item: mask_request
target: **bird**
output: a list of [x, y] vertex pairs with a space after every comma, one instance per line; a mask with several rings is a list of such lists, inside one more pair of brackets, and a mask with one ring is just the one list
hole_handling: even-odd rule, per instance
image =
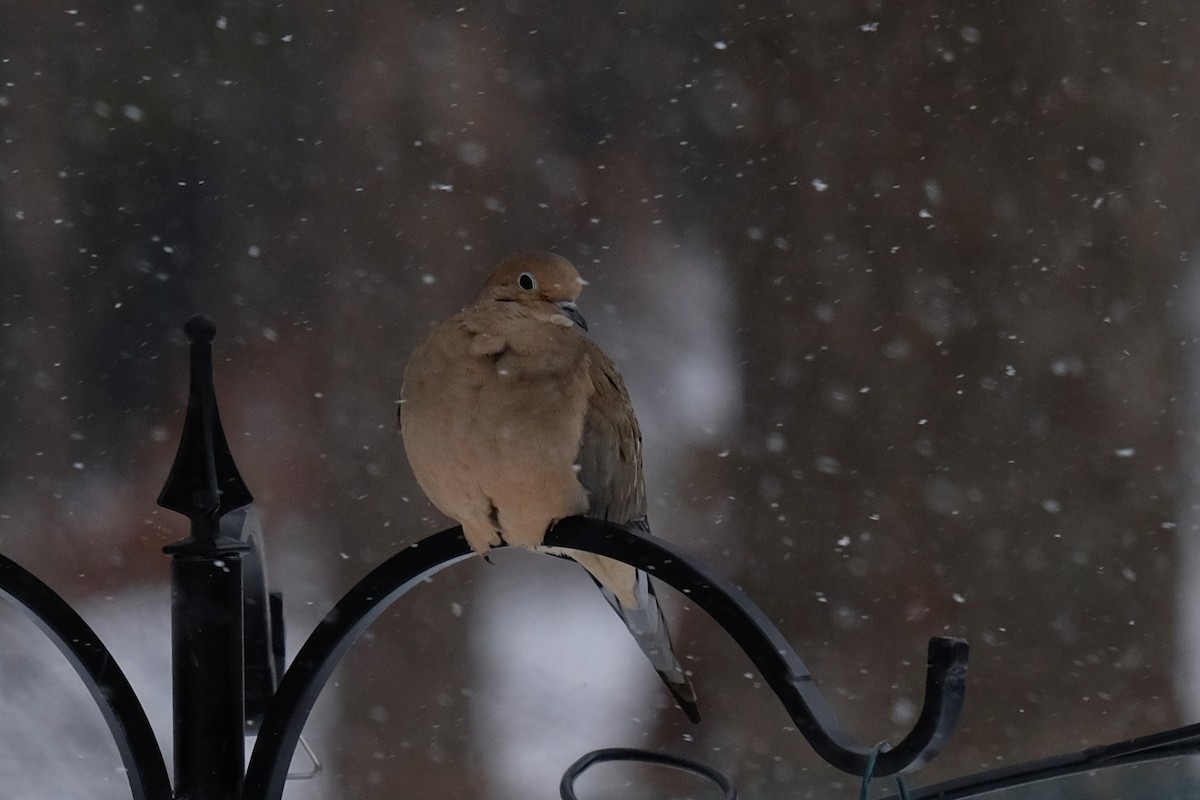
[[585, 283], [571, 261], [554, 253], [524, 252], [501, 259], [469, 306], [439, 324], [412, 352], [404, 372], [398, 414], [404, 449], [416, 480], [433, 505], [460, 525], [471, 548], [485, 559], [490, 548], [506, 544], [575, 560], [588, 572], [692, 723], [700, 721], [695, 691], [672, 646], [666, 621], [647, 573], [622, 562], [583, 551], [543, 546], [544, 535], [561, 519], [578, 515], [620, 524], [649, 533], [640, 429], [626, 386], [613, 361], [587, 335], [587, 323], [575, 303]]

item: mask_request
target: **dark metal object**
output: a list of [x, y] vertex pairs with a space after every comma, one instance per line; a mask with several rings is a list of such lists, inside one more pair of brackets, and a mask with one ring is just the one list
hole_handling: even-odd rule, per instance
[[176, 550], [171, 567], [172, 599], [172, 659], [175, 774], [176, 796], [182, 800], [227, 800], [239, 796], [244, 760], [244, 686], [242, 644], [242, 573], [239, 553], [230, 551], [216, 551], [209, 555], [196, 555]]
[[221, 523], [224, 516], [247, 506], [253, 500], [235, 466], [219, 420], [213, 384], [211, 344], [216, 328], [206, 316], [190, 318], [184, 329], [191, 343], [189, 399], [182, 437], [171, 471], [157, 504], [189, 517], [192, 526], [188, 537], [163, 549], [172, 556], [172, 673], [176, 796], [182, 800], [226, 800], [239, 796], [245, 759], [244, 741], [245, 703], [242, 554], [250, 550], [249, 544]]
[[580, 776], [587, 770], [597, 764], [609, 762], [636, 762], [664, 766], [698, 775], [707, 779], [713, 783], [721, 790], [724, 800], [737, 800], [738, 794], [732, 783], [725, 775], [703, 763], [673, 755], [631, 748], [610, 748], [590, 752], [581, 757], [566, 770], [560, 783], [560, 800], [578, 800], [574, 786]]
[[[777, 629], [744, 594], [674, 546], [640, 532], [597, 520], [570, 518], [559, 523], [547, 537], [546, 544], [588, 551], [615, 558], [646, 570], [681, 591], [725, 628], [752, 660], [784, 704], [802, 734], [823, 758], [844, 771], [862, 775], [871, 749], [859, 744], [846, 730], [814, 684], [810, 673]], [[471, 551], [458, 527], [435, 534], [389, 558], [350, 590], [321, 621], [286, 672], [263, 724], [246, 774], [244, 800], [275, 800], [281, 796], [287, 769], [303, 726], [320, 692], [338, 662], [366, 627], [400, 596], [432, 574], [469, 557]], [[885, 775], [915, 768], [929, 761], [941, 749], [957, 721], [964, 697], [967, 645], [959, 639], [932, 639], [924, 708], [913, 730], [894, 748], [878, 756], [876, 775]]]
[[158, 499], [158, 505], [188, 517], [192, 520], [191, 538], [201, 542], [211, 542], [217, 539], [219, 521], [222, 516], [250, 504], [253, 499], [238, 471], [231, 454], [219, 419], [212, 370], [212, 342], [216, 334], [215, 324], [205, 315], [196, 315], [188, 320], [183, 329], [190, 342], [190, 376], [188, 406], [179, 448], [167, 479]]
[[[848, 732], [813, 681], [810, 672], [770, 619], [737, 587], [718, 576], [717, 572], [671, 543], [596, 520], [569, 518], [559, 523], [547, 536], [545, 544], [589, 551], [638, 566], [688, 596], [726, 630], [753, 662], [785, 707], [797, 727], [820, 756], [840, 770], [863, 776], [871, 748], [861, 744]], [[964, 699], [968, 644], [960, 638], [935, 637], [929, 641], [925, 693], [922, 710], [912, 730], [900, 743], [878, 755], [874, 774], [882, 776], [915, 769], [930, 761], [944, 746], [957, 723]]]
[[248, 546], [248, 550], [242, 555], [244, 597], [243, 604], [245, 679], [245, 728], [248, 733], [256, 730], [274, 694], [283, 673], [284, 657], [284, 629], [282, 617], [282, 593], [269, 592], [263, 554], [261, 519], [252, 505], [231, 513], [222, 519], [222, 526]]
[[343, 596], [312, 633], [286, 671], [262, 724], [247, 768], [242, 800], [276, 800], [281, 797], [290, 762], [303, 727], [317, 698], [337, 664], [367, 627], [401, 596], [428, 577], [471, 556], [472, 552], [459, 527], [440, 532], [406, 548], [374, 569]]
[[209, 318], [195, 315], [184, 327], [190, 342], [190, 378], [188, 407], [179, 448], [158, 505], [190, 517], [190, 536], [163, 549], [172, 557], [172, 651], [176, 796], [181, 800], [228, 800], [240, 795], [245, 759], [244, 736], [249, 705], [251, 727], [261, 715], [277, 681], [269, 603], [259, 549], [257, 518], [248, 511], [252, 498], [234, 463], [219, 419], [213, 382], [212, 349], [215, 327]]
[[152, 728], [134, 691], [112, 655], [91, 628], [61, 597], [40, 580], [6, 557], [0, 555], [0, 596], [14, 603], [46, 634], [72, 665], [101, 711], [119, 751], [134, 800], [170, 800], [172, 796], [170, 780]]
[[[261, 556], [260, 530], [250, 494], [238, 472], [220, 424], [212, 377], [212, 346], [215, 328], [206, 317], [193, 317], [184, 328], [191, 343], [191, 381], [182, 441], [158, 504], [190, 517], [190, 536], [163, 549], [172, 556], [172, 600], [175, 762], [176, 790], [172, 796], [164, 766], [141, 707], [120, 670], [92, 632], [56, 594], [7, 559], [0, 560], [0, 593], [22, 605], [73, 662], [105, 713], [127, 767], [136, 800], [275, 800], [282, 795], [287, 769], [309, 712], [337, 663], [364, 630], [395, 600], [427, 577], [471, 555], [460, 528], [445, 530], [409, 547], [378, 566], [343, 597], [312, 634], [285, 674], [280, 595], [268, 592]], [[547, 537], [547, 544], [599, 553], [642, 568], [683, 592], [717, 621], [748, 654], [816, 752], [841, 770], [862, 775], [871, 751], [850, 736], [813, 682], [809, 671], [768, 618], [741, 591], [682, 550], [640, 532], [594, 520], [573, 518], [562, 521]], [[961, 712], [965, 686], [966, 642], [938, 637], [930, 642], [924, 706], [914, 729], [895, 747], [879, 754], [875, 775], [916, 769], [942, 749]], [[260, 733], [243, 780], [244, 732], [257, 727]]]
[[[1194, 724], [1162, 732], [1148, 735], [1113, 744], [1093, 747], [1071, 753], [999, 768], [908, 791], [909, 800], [961, 800], [1000, 790], [1103, 769], [1198, 754], [1200, 750], [1200, 724]], [[900, 800], [893, 795], [884, 800]]]
[[[213, 388], [211, 343], [216, 330], [206, 318], [196, 316], [185, 327], [191, 343], [191, 385], [183, 438], [159, 504], [190, 517], [191, 535], [166, 549], [172, 556], [175, 702], [176, 792], [172, 793], [165, 765], [141, 704], [109, 651], [77, 613], [50, 588], [12, 561], [0, 555], [0, 595], [16, 604], [47, 634], [80, 675], [106, 720], [124, 764], [134, 800], [275, 800], [281, 796], [291, 757], [312, 706], [337, 663], [362, 632], [396, 599], [427, 577], [471, 555], [458, 527], [438, 533], [388, 559], [348, 592], [311, 635], [287, 673], [280, 677], [284, 657], [281, 596], [269, 592], [261, 558], [261, 532], [249, 493], [236, 468], [220, 425]], [[814, 683], [810, 673], [768, 618], [737, 588], [671, 544], [604, 522], [575, 518], [562, 521], [547, 537], [547, 544], [599, 553], [641, 567], [684, 593], [722, 625], [755, 664], [812, 747], [831, 764], [852, 774], [881, 776], [914, 769], [929, 761], [945, 744], [960, 715], [965, 689], [966, 642], [938, 637], [930, 641], [924, 706], [912, 731], [895, 747], [881, 749], [871, 770], [872, 751], [849, 735]], [[912, 800], [958, 800], [1002, 789], [1104, 768], [1200, 753], [1200, 724], [995, 770], [909, 791]], [[679, 766], [683, 759], [635, 750], [606, 750], [588, 754], [566, 772], [564, 793], [587, 766], [606, 760], [642, 760]], [[243, 783], [243, 733], [262, 721], [259, 736]], [[694, 764], [715, 780], [719, 774]]]

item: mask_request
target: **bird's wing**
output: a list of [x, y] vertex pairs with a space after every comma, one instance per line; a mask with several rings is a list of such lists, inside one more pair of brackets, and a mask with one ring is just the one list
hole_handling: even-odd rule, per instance
[[[589, 495], [588, 516], [638, 528], [648, 532], [646, 493], [642, 469], [641, 434], [627, 390], [613, 363], [597, 346], [590, 346], [587, 359], [593, 390], [586, 412], [577, 459], [578, 479]], [[569, 555], [587, 569], [599, 586], [605, 598], [626, 626], [667, 687], [693, 722], [699, 721], [695, 692], [674, 652], [665, 618], [647, 574], [622, 562], [588, 553], [569, 550]]]
[[593, 391], [586, 408], [582, 435], [576, 460], [579, 480], [589, 495], [589, 516], [622, 524], [638, 524], [646, 518], [647, 506], [642, 465], [642, 443], [640, 430], [626, 387], [614, 364], [600, 348], [593, 345], [588, 348], [586, 359]]

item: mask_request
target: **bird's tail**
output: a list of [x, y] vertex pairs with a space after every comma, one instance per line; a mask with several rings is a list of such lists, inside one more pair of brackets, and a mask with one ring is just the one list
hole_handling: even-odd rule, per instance
[[612, 559], [572, 550], [567, 553], [587, 570], [600, 589], [605, 598], [626, 626], [684, 712], [693, 723], [700, 723], [700, 718], [694, 688], [674, 652], [666, 622], [653, 587], [646, 573]]

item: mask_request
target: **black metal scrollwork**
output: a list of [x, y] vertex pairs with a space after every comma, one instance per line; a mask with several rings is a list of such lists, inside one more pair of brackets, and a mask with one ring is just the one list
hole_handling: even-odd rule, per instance
[[[335, 666], [366, 628], [396, 600], [427, 577], [472, 556], [460, 528], [444, 530], [406, 548], [375, 568], [339, 600], [310, 636], [283, 675], [282, 626], [279, 597], [268, 593], [262, 566], [260, 535], [250, 493], [237, 470], [220, 424], [212, 376], [213, 323], [196, 316], [184, 327], [191, 343], [191, 378], [187, 414], [179, 450], [158, 503], [191, 519], [190, 536], [164, 549], [172, 556], [172, 621], [175, 740], [175, 793], [141, 705], [111, 655], [72, 609], [46, 586], [6, 558], [0, 557], [0, 593], [27, 611], [74, 664], [103, 711], [125, 762], [135, 800], [276, 800], [281, 797], [288, 767], [309, 713]], [[637, 566], [677, 589], [711, 616], [750, 658], [812, 748], [833, 767], [862, 776], [873, 752], [850, 735], [821, 693], [803, 662], [764, 613], [739, 589], [678, 546], [623, 527], [592, 519], [571, 518], [561, 521], [546, 537], [549, 545], [593, 552]], [[944, 746], [959, 719], [964, 697], [968, 647], [962, 639], [936, 638], [930, 641], [923, 708], [913, 728], [899, 743], [876, 754], [873, 774], [881, 776], [914, 769], [930, 761]], [[257, 740], [244, 774], [244, 733], [257, 729]]]

